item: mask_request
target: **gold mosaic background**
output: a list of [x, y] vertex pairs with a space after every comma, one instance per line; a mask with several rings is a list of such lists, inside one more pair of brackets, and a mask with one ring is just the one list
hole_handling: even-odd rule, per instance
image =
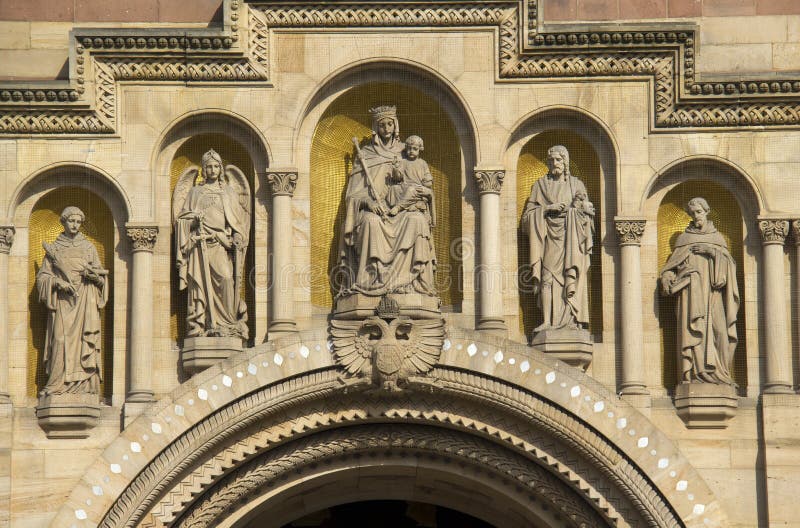
[[107, 306], [101, 312], [102, 336], [102, 370], [101, 395], [106, 398], [111, 397], [113, 365], [113, 268], [114, 222], [109, 209], [103, 200], [96, 195], [84, 189], [75, 187], [65, 187], [49, 192], [36, 203], [30, 217], [28, 268], [28, 303], [29, 311], [27, 380], [28, 395], [35, 397], [47, 381], [44, 363], [42, 359], [47, 325], [47, 309], [38, 299], [36, 284], [36, 274], [42, 264], [45, 254], [42, 242], [52, 242], [64, 230], [60, 222], [61, 213], [66, 206], [78, 206], [87, 217], [80, 231], [96, 246], [102, 266], [110, 272], [108, 278], [111, 286]]
[[[250, 184], [251, 196], [254, 192], [254, 170], [252, 162], [246, 149], [236, 141], [223, 134], [201, 134], [188, 139], [177, 151], [170, 165], [170, 197], [180, 176], [186, 169], [194, 165], [200, 167], [203, 154], [213, 148], [222, 157], [223, 165], [235, 165], [245, 174]], [[172, 294], [170, 298], [170, 320], [171, 338], [181, 347], [185, 334], [187, 304], [186, 291], [177, 291], [178, 280], [176, 267], [171, 265], [170, 282]], [[251, 199], [251, 228], [249, 245], [246, 257], [242, 285], [242, 291], [248, 307], [248, 324], [250, 336], [250, 345], [252, 345], [255, 331], [254, 301], [255, 297], [253, 285], [250, 278], [255, 263], [254, 250], [255, 237], [254, 232], [255, 216], [252, 212], [255, 201]], [[171, 239], [171, 263], [176, 263], [174, 235]], [[198, 181], [202, 182], [202, 173]], [[173, 210], [170, 206], [170, 216]]]
[[[666, 194], [658, 210], [658, 268], [659, 274], [672, 252], [677, 236], [685, 230], [691, 219], [684, 209], [689, 200], [698, 196], [706, 199], [711, 209], [709, 218], [726, 241], [737, 266], [736, 273], [740, 297], [740, 306], [737, 328], [739, 342], [735, 353], [732, 376], [742, 394], [746, 387], [747, 379], [746, 362], [745, 305], [743, 263], [743, 232], [741, 212], [735, 197], [719, 184], [709, 180], [691, 180], [680, 184]], [[673, 297], [664, 297], [660, 295], [660, 284], [655, 284], [653, 288], [659, 288], [659, 320], [661, 335], [661, 368], [664, 387], [669, 391], [673, 391], [678, 379], [677, 352], [677, 330]]]
[[[599, 160], [592, 146], [578, 134], [567, 130], [550, 130], [539, 134], [530, 140], [522, 149], [517, 165], [517, 218], [520, 219], [533, 185], [537, 180], [547, 174], [547, 150], [554, 145], [563, 145], [569, 150], [570, 172], [585, 184], [589, 197], [596, 210], [594, 250], [590, 258], [591, 264], [589, 287], [590, 330], [593, 335], [598, 336], [602, 335], [602, 289], [600, 267], [600, 221], [602, 217], [602, 203], [600, 186], [601, 174]], [[535, 298], [530, 291], [530, 284], [524, 284], [520, 291], [520, 329], [526, 336], [530, 337], [535, 327], [542, 323], [542, 315]], [[523, 270], [529, 265], [530, 257], [527, 236], [520, 231], [519, 236], [518, 268]], [[521, 280], [531, 279], [520, 277]]]
[[352, 166], [354, 149], [351, 138], [368, 139], [371, 133], [371, 116], [367, 109], [381, 105], [390, 104], [397, 106], [401, 140], [414, 133], [424, 140], [424, 152], [420, 155], [429, 164], [434, 180], [434, 191], [437, 202], [437, 224], [433, 231], [438, 267], [436, 282], [444, 308], [459, 310], [462, 299], [462, 262], [450, 253], [451, 243], [461, 237], [461, 153], [456, 131], [448, 116], [435, 99], [412, 87], [391, 83], [369, 83], [351, 89], [335, 100], [322, 116], [314, 131], [310, 161], [311, 220], [311, 298], [314, 305], [325, 308], [332, 308], [334, 291], [329, 278], [338, 258], [338, 239], [344, 214], [344, 200], [347, 178]]

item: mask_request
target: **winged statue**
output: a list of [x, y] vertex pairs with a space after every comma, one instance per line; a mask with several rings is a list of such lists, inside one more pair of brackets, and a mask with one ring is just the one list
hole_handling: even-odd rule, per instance
[[221, 156], [212, 149], [203, 155], [201, 167], [189, 167], [180, 177], [173, 192], [173, 218], [175, 233], [176, 255], [180, 290], [187, 290], [187, 337], [210, 336], [228, 337], [237, 336], [245, 340], [248, 336], [246, 303], [241, 295], [246, 251], [249, 243], [251, 215], [251, 198], [249, 182], [241, 170], [233, 165], [223, 165]]

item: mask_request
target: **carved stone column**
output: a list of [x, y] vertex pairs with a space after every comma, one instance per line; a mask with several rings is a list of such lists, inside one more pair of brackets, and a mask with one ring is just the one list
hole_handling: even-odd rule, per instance
[[763, 390], [768, 393], [791, 393], [792, 373], [787, 320], [784, 280], [784, 264], [783, 247], [789, 228], [789, 221], [780, 219], [760, 219], [759, 228], [762, 236], [763, 252], [762, 268], [763, 272], [763, 312], [764, 346], [766, 354], [766, 377]]
[[266, 175], [272, 195], [272, 222], [271, 226], [272, 244], [272, 271], [270, 298], [271, 313], [268, 329], [268, 339], [274, 339], [297, 331], [293, 308], [294, 304], [293, 292], [294, 288], [294, 278], [292, 256], [292, 235], [291, 200], [296, 187], [298, 176], [297, 170], [267, 169]]
[[500, 217], [500, 194], [505, 174], [504, 169], [475, 169], [475, 176], [480, 196], [480, 260], [478, 269], [479, 305], [479, 316], [478, 329], [506, 335], [507, 327], [504, 321], [503, 312], [502, 279]]
[[152, 266], [153, 250], [158, 236], [158, 226], [150, 224], [126, 224], [127, 234], [131, 240], [133, 252], [131, 290], [129, 305], [131, 326], [129, 362], [130, 376], [130, 385], [125, 402], [134, 403], [148, 403], [153, 401], [152, 379], [153, 313], [153, 285]]
[[622, 353], [622, 368], [621, 391], [623, 395], [647, 395], [644, 372], [641, 271], [640, 246], [646, 223], [645, 218], [629, 218], [615, 217], [615, 226], [620, 246], [620, 273], [619, 273], [621, 333]]
[[13, 243], [15, 232], [15, 227], [8, 225], [0, 226], [0, 404], [6, 403], [10, 402], [8, 378], [9, 360], [8, 302], [8, 261], [10, 249]]
[[[794, 313], [790, 320], [794, 323], [800, 336], [800, 219], [795, 219], [791, 221], [792, 240], [794, 247], [795, 255], [794, 262], [794, 266], [792, 270], [793, 280], [792, 286], [794, 290], [794, 305], [793, 307]], [[800, 349], [793, 352], [795, 358], [800, 357]]]

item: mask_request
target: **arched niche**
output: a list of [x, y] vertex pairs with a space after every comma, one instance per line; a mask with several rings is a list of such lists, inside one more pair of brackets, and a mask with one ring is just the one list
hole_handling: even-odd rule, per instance
[[[674, 249], [675, 241], [691, 221], [684, 209], [689, 200], [695, 197], [705, 198], [711, 209], [709, 217], [725, 240], [737, 266], [736, 273], [740, 298], [740, 307], [736, 324], [738, 339], [731, 374], [738, 387], [739, 394], [745, 396], [754, 373], [748, 371], [748, 321], [758, 316], [750, 305], [746, 293], [751, 290], [746, 283], [747, 277], [751, 276], [759, 244], [758, 237], [749, 235], [757, 232], [755, 221], [758, 211], [758, 198], [744, 176], [731, 166], [718, 160], [703, 158], [680, 161], [661, 173], [652, 186], [647, 201], [648, 210], [657, 209], [656, 269], [654, 275], [656, 279]], [[679, 379], [677, 360], [677, 326], [674, 307], [675, 300], [661, 295], [658, 282], [652, 284], [653, 298], [659, 329], [660, 382], [667, 393], [672, 394]]]
[[[255, 126], [236, 115], [211, 110], [184, 116], [170, 126], [161, 139], [153, 158], [154, 174], [158, 175], [154, 184], [155, 196], [170, 197], [156, 202], [156, 217], [159, 224], [168, 225], [172, 235], [172, 194], [179, 178], [188, 167], [201, 165], [202, 155], [212, 148], [221, 155], [224, 165], [233, 164], [243, 171], [250, 184], [252, 221], [241, 292], [248, 308], [249, 345], [260, 342], [266, 334], [267, 290], [264, 286], [267, 281], [266, 265], [256, 264], [267, 262], [267, 218], [263, 212], [270, 198], [263, 184], [264, 174], [270, 158], [268, 145]], [[187, 304], [184, 292], [178, 292], [174, 236], [170, 235], [169, 267], [154, 272], [157, 289], [170, 292], [168, 305], [156, 305], [156, 324], [170, 325], [163, 333], [169, 336], [169, 347], [173, 349], [181, 347], [185, 332]]]
[[[119, 183], [99, 168], [81, 162], [65, 162], [45, 167], [26, 178], [15, 190], [10, 201], [9, 216], [17, 231], [9, 260], [9, 321], [13, 328], [25, 329], [24, 333], [16, 332], [9, 341], [8, 352], [11, 363], [25, 366], [10, 371], [12, 397], [21, 402], [34, 403], [40, 384], [45, 381], [42, 360], [46, 314], [36, 295], [35, 274], [41, 264], [43, 255], [42, 241], [50, 242], [63, 230], [58, 218], [67, 205], [78, 205], [88, 217], [82, 232], [95, 244], [103, 264], [111, 273], [110, 297], [103, 311], [103, 384], [101, 397], [106, 403], [117, 405], [123, 401], [126, 381], [125, 356], [127, 349], [126, 329], [128, 324], [126, 307], [128, 291], [129, 243], [123, 229], [130, 216], [130, 201]], [[25, 387], [17, 391], [12, 387]]]
[[[445, 88], [426, 76], [409, 72], [398, 76], [397, 65], [384, 65], [385, 71], [372, 64], [365, 71], [380, 75], [366, 75], [367, 83], [363, 78], [354, 86], [339, 93], [329, 101], [317, 120], [311, 140], [309, 165], [311, 226], [311, 304], [326, 311], [332, 307], [337, 281], [330, 278], [338, 260], [338, 244], [344, 213], [344, 193], [354, 157], [353, 137], [363, 140], [370, 137], [371, 127], [370, 108], [386, 104], [397, 105], [401, 139], [413, 134], [423, 137], [425, 146], [421, 157], [429, 164], [434, 180], [434, 191], [437, 202], [437, 224], [433, 230], [437, 261], [436, 285], [445, 311], [460, 311], [463, 298], [463, 263], [460, 254], [452, 249], [463, 236], [462, 197], [465, 186], [465, 167], [474, 166], [474, 140], [469, 128], [458, 126], [469, 121], [461, 108], [454, 103], [452, 94], [445, 93]], [[341, 79], [336, 79], [330, 88], [341, 86]]]
[[[507, 167], [514, 167], [517, 227], [521, 229], [519, 222], [534, 182], [547, 174], [547, 149], [555, 145], [564, 145], [569, 151], [571, 173], [583, 181], [596, 210], [594, 249], [591, 256], [589, 291], [590, 315], [590, 331], [597, 341], [602, 341], [606, 318], [610, 319], [609, 314], [604, 314], [603, 292], [612, 286], [609, 282], [613, 277], [603, 275], [603, 269], [610, 269], [612, 256], [604, 242], [606, 233], [613, 230], [611, 223], [616, 210], [617, 164], [616, 147], [607, 129], [595, 118], [571, 108], [551, 108], [539, 112], [522, 120], [510, 136], [505, 157]], [[533, 329], [541, 323], [542, 317], [537, 301], [530, 288], [530, 278], [526, 272], [530, 263], [528, 239], [520, 230], [518, 234], [518, 249], [520, 329], [529, 339]]]
[[[27, 395], [34, 398], [47, 382], [43, 356], [47, 326], [47, 308], [40, 302], [36, 284], [36, 275], [41, 267], [45, 254], [43, 243], [55, 240], [64, 230], [60, 222], [61, 212], [68, 206], [77, 206], [86, 216], [80, 232], [96, 247], [102, 267], [110, 272], [107, 280], [114, 284], [114, 220], [108, 206], [98, 195], [79, 187], [60, 187], [49, 192], [37, 200], [30, 215], [28, 226], [28, 308], [30, 316], [28, 330]], [[114, 288], [110, 287], [107, 307], [100, 311], [101, 323], [101, 359], [102, 363], [100, 397], [110, 403], [113, 393], [114, 355], [113, 345], [114, 341]]]

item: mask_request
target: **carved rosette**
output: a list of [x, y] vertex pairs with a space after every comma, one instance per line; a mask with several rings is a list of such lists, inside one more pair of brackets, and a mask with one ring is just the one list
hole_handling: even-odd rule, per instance
[[759, 220], [759, 227], [764, 245], [777, 244], [784, 244], [789, 231], [789, 220], [773, 219]]
[[127, 226], [127, 234], [132, 243], [134, 252], [139, 251], [145, 251], [152, 252], [157, 240], [158, 230], [158, 226]]
[[0, 253], [8, 254], [13, 243], [15, 234], [15, 228], [12, 226], [0, 226]]
[[273, 196], [293, 196], [296, 186], [298, 178], [298, 173], [295, 171], [270, 171], [266, 176]]
[[645, 228], [646, 220], [642, 219], [615, 219], [615, 227], [620, 245], [640, 245]]
[[492, 193], [490, 194], [500, 194], [505, 174], [505, 170], [475, 170], [475, 177], [478, 187], [480, 194]]

